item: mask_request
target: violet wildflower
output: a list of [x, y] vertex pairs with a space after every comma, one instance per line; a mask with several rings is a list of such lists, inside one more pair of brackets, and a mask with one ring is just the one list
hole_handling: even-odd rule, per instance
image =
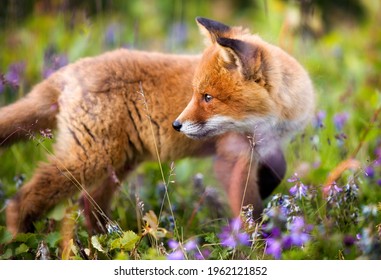
[[379, 147], [377, 147], [374, 153], [376, 156], [375, 165], [381, 165], [381, 146]]
[[301, 247], [307, 243], [311, 238], [309, 233], [312, 229], [312, 225], [306, 225], [302, 217], [294, 217], [293, 221], [289, 225], [289, 234], [282, 233], [281, 228], [277, 226], [272, 227], [271, 231], [269, 235], [265, 236], [266, 244], [267, 245], [265, 251], [266, 254], [271, 255], [276, 259], [280, 259], [282, 251], [288, 249], [293, 246]]
[[358, 192], [359, 188], [358, 185], [352, 182], [353, 183], [349, 183], [343, 187], [344, 191], [344, 198], [346, 202], [350, 202], [351, 203], [356, 201], [358, 197]]
[[44, 62], [42, 74], [43, 78], [46, 78], [59, 69], [68, 64], [68, 59], [66, 55], [64, 54], [57, 54], [54, 48], [50, 47], [45, 51], [44, 56]]
[[115, 46], [117, 41], [116, 35], [119, 31], [120, 28], [118, 24], [112, 23], [107, 28], [105, 33], [104, 40], [105, 44], [109, 46]]
[[263, 221], [271, 220], [288, 221], [292, 220], [294, 216], [300, 215], [301, 211], [299, 206], [295, 202], [294, 198], [287, 195], [279, 194], [275, 194], [272, 198], [263, 211]]
[[288, 212], [286, 207], [282, 204], [280, 205], [276, 205], [269, 208], [268, 206], [263, 212], [263, 217], [264, 221], [270, 220], [271, 221], [279, 221], [279, 223], [283, 223], [287, 221]]
[[291, 245], [297, 246], [299, 247], [303, 246], [306, 242], [310, 240], [310, 236], [309, 233], [311, 230], [311, 226], [307, 225], [305, 225], [304, 219], [301, 217], [295, 217], [293, 221], [291, 223], [289, 227], [290, 227], [290, 234], [289, 236]]
[[266, 239], [266, 246], [267, 244], [265, 251], [266, 254], [271, 255], [276, 259], [280, 259], [283, 247], [283, 242], [281, 234], [281, 230], [279, 228], [275, 227], [276, 228], [273, 228], [271, 233], [269, 237], [267, 238]]
[[349, 118], [349, 113], [345, 112], [341, 113], [339, 113], [334, 116], [334, 122], [335, 126], [338, 131], [341, 131], [347, 122]]
[[367, 166], [364, 171], [366, 176], [370, 178], [374, 178], [375, 172], [373, 167], [371, 166]]
[[8, 71], [4, 76], [5, 81], [10, 85], [13, 87], [18, 87], [24, 74], [25, 68], [25, 62], [16, 62], [18, 63], [11, 64]]
[[299, 178], [297, 173], [295, 173], [288, 179], [286, 180], [289, 182], [293, 182], [291, 183], [296, 182], [300, 181], [300, 178]]
[[233, 219], [230, 223], [229, 226], [224, 227], [219, 237], [221, 241], [221, 245], [225, 246], [226, 247], [234, 248], [240, 245], [250, 245], [250, 239], [249, 235], [245, 232], [242, 232], [241, 229], [242, 222], [240, 218], [235, 218], [237, 219]]
[[319, 111], [316, 115], [314, 119], [313, 120], [313, 126], [316, 128], [322, 128], [324, 127], [323, 120], [325, 119], [326, 115], [325, 111]]
[[357, 241], [355, 237], [350, 235], [345, 235], [347, 236], [344, 236], [343, 240], [343, 244], [347, 247], [349, 247], [355, 244], [356, 240]]
[[42, 129], [41, 128], [40, 133], [43, 138], [53, 139], [53, 134], [51, 130], [52, 129], [47, 128], [46, 129]]
[[183, 252], [179, 249], [178, 249], [174, 251], [167, 256], [167, 260], [184, 260], [185, 258]]
[[337, 182], [333, 182], [333, 183], [323, 188], [323, 192], [327, 195], [328, 202], [329, 202], [335, 199], [340, 192], [342, 192], [342, 188], [338, 187], [336, 183]]
[[191, 239], [182, 246], [180, 243], [174, 240], [170, 240], [167, 245], [174, 251], [168, 255], [167, 258], [169, 260], [184, 260], [185, 258], [185, 253], [191, 253], [196, 252], [197, 246], [197, 241], [193, 239]]
[[198, 260], [203, 260], [208, 259], [211, 253], [210, 250], [206, 249], [205, 249], [201, 251], [197, 251], [195, 254], [195, 259]]
[[300, 199], [307, 196], [307, 186], [304, 185], [301, 181], [296, 172], [292, 177], [287, 180], [288, 182], [297, 183], [292, 187], [291, 187], [289, 191], [291, 195], [298, 199]]
[[0, 93], [2, 93], [4, 89], [5, 85], [3, 80], [1, 76], [1, 73], [0, 75]]
[[299, 182], [291, 188], [290, 189], [289, 191], [291, 195], [298, 199], [301, 199], [302, 197], [306, 197], [307, 193], [307, 185], [306, 187], [303, 183]]

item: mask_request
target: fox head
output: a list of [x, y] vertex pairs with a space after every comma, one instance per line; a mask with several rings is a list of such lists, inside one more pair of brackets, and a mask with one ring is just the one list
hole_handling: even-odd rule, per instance
[[198, 17], [196, 20], [202, 34], [206, 37], [207, 45], [194, 76], [193, 85], [193, 95], [191, 100], [184, 110], [173, 123], [174, 129], [183, 133], [189, 137], [197, 139], [218, 135], [229, 131], [252, 132], [256, 123], [266, 121], [271, 122], [277, 104], [272, 95], [276, 89], [280, 79], [276, 63], [272, 59], [268, 49], [268, 44], [258, 37], [239, 27], [231, 27], [215, 21]]

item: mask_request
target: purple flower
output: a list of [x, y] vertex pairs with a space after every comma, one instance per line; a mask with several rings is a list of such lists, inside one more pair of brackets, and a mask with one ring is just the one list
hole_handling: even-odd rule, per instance
[[224, 227], [221, 234], [219, 234], [219, 237], [221, 241], [221, 245], [222, 245], [226, 247], [234, 248], [239, 245], [250, 245], [250, 239], [249, 235], [245, 232], [241, 232], [240, 230], [241, 228], [242, 222], [240, 218], [235, 218], [237, 219], [232, 220], [229, 226]]
[[312, 229], [312, 225], [306, 225], [302, 217], [295, 217], [289, 226], [289, 234], [282, 234], [280, 227], [273, 227], [269, 236], [266, 237], [266, 245], [265, 253], [272, 256], [276, 259], [280, 259], [282, 251], [291, 247], [294, 246], [300, 247], [306, 244], [310, 239], [309, 233]]
[[[375, 153], [376, 156], [378, 160], [381, 160], [381, 151], [381, 147], [377, 147], [374, 153]], [[381, 165], [381, 161], [379, 162]]]
[[343, 187], [344, 189], [344, 200], [349, 203], [354, 202], [357, 200], [358, 196], [358, 192], [359, 188], [357, 184], [353, 183], [349, 183]]
[[168, 246], [174, 251], [168, 255], [167, 258], [169, 260], [184, 260], [185, 258], [185, 254], [186, 252], [190, 253], [196, 251], [197, 247], [197, 241], [193, 239], [190, 240], [184, 244], [183, 248], [181, 248], [181, 244], [178, 242], [174, 240], [171, 240], [168, 242]]
[[184, 249], [189, 252], [189, 251], [193, 251], [193, 250], [197, 249], [197, 244], [196, 240], [192, 239], [190, 240], [184, 245]]
[[267, 238], [266, 239], [266, 246], [267, 244], [265, 251], [266, 254], [271, 255], [276, 259], [280, 259], [283, 248], [283, 241], [281, 235], [281, 231], [279, 228], [275, 227], [272, 231], [270, 236]]
[[307, 193], [307, 186], [300, 182], [295, 185], [289, 190], [290, 194], [296, 198], [301, 199], [302, 197], [306, 197]]
[[4, 89], [4, 84], [1, 74], [0, 75], [0, 93], [2, 93]]
[[289, 191], [291, 195], [295, 197], [296, 198], [301, 199], [302, 197], [306, 197], [307, 193], [307, 186], [306, 186], [301, 182], [299, 177], [298, 176], [296, 172], [292, 177], [287, 180], [289, 182], [297, 183], [292, 187], [291, 187]]
[[196, 251], [195, 256], [196, 260], [204, 260], [209, 258], [207, 257], [209, 257], [211, 253], [210, 250], [206, 249], [202, 250], [200, 253], [200, 251]]
[[304, 219], [301, 217], [295, 217], [295, 218], [290, 225], [290, 233], [289, 238], [290, 236], [291, 245], [297, 246], [299, 247], [303, 246], [306, 242], [310, 240], [310, 237], [309, 232], [311, 229], [310, 227], [305, 225]]
[[23, 76], [25, 69], [25, 62], [16, 62], [18, 63], [11, 64], [8, 71], [4, 76], [5, 81], [9, 84], [14, 87], [18, 87]]
[[345, 237], [344, 235], [343, 242], [346, 247], [350, 247], [351, 246], [357, 241], [355, 237], [350, 235], [346, 235]]
[[313, 121], [313, 126], [316, 128], [320, 128], [324, 127], [323, 120], [325, 119], [326, 115], [325, 111], [319, 111], [316, 115]]
[[271, 255], [276, 259], [280, 259], [282, 251], [282, 241], [281, 239], [269, 238], [267, 240], [267, 246], [265, 252], [266, 254]]
[[113, 46], [116, 45], [117, 40], [116, 37], [118, 35], [116, 35], [119, 31], [120, 27], [118, 24], [112, 23], [107, 27], [104, 38], [104, 42], [109, 46]]
[[364, 171], [365, 171], [365, 174], [367, 177], [374, 178], [375, 172], [374, 173], [374, 168], [371, 166], [367, 166]]
[[341, 113], [339, 113], [334, 116], [334, 122], [335, 126], [338, 131], [341, 131], [347, 122], [349, 118], [349, 113], [345, 112]]
[[337, 182], [333, 182], [332, 184], [327, 186], [323, 188], [323, 192], [330, 197], [336, 196], [336, 195], [342, 191], [342, 188], [338, 187], [336, 183]]
[[185, 258], [183, 252], [179, 249], [177, 250], [176, 250], [169, 254], [167, 257], [168, 260], [184, 260]]
[[59, 69], [68, 64], [68, 59], [66, 55], [64, 54], [56, 54], [54, 49], [50, 48], [49, 48], [45, 51], [44, 58], [44, 64], [42, 74], [43, 77], [46, 78]]
[[292, 177], [286, 180], [289, 182], [293, 182], [291, 183], [296, 182], [300, 181], [300, 178], [299, 178], [297, 173], [294, 173]]

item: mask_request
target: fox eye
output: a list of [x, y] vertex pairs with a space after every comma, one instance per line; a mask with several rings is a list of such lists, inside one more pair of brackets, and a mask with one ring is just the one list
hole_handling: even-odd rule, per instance
[[210, 94], [204, 94], [203, 98], [206, 103], [210, 102], [213, 98]]

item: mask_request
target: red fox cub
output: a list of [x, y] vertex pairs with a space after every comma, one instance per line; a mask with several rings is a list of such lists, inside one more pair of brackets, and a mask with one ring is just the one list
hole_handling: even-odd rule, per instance
[[[262, 199], [269, 195], [284, 177], [286, 165], [278, 142], [287, 134], [304, 126], [313, 108], [313, 98], [311, 83], [306, 73], [296, 61], [280, 50], [238, 28], [232, 28], [208, 19], [197, 18], [198, 23], [211, 42], [203, 56], [173, 55], [120, 49], [92, 58], [85, 58], [62, 68], [34, 87], [28, 95], [15, 103], [0, 109], [0, 145], [4, 147], [25, 138], [35, 131], [48, 128], [57, 130], [54, 152], [46, 162], [40, 164], [33, 176], [7, 205], [6, 215], [7, 227], [12, 234], [33, 230], [33, 223], [57, 203], [76, 194], [81, 188], [85, 189], [100, 208], [107, 214], [113, 193], [117, 189], [118, 179], [122, 180], [142, 161], [153, 160], [171, 161], [189, 156], [202, 156], [215, 155], [215, 169], [217, 178], [226, 189], [233, 214], [238, 215], [243, 205], [254, 204], [256, 217], [260, 216], [262, 208]], [[104, 230], [104, 216], [94, 218], [97, 212], [93, 205], [87, 217], [91, 229]], [[257, 141], [257, 130], [264, 138], [271, 135], [273, 141]], [[253, 145], [258, 152], [251, 165], [250, 157]], [[177, 133], [171, 126], [185, 134]]]

